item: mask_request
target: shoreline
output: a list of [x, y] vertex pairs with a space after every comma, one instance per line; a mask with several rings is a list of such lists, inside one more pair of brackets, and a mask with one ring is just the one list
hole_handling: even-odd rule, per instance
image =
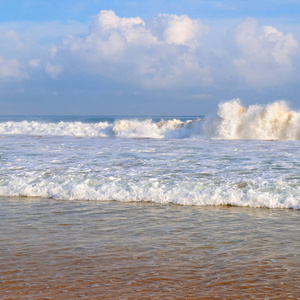
[[262, 206], [254, 207], [246, 205], [245, 206], [229, 204], [220, 204], [216, 205], [210, 204], [186, 204], [170, 202], [154, 202], [147, 200], [125, 200], [110, 200], [80, 199], [61, 199], [49, 197], [50, 198], [39, 196], [0, 196], [0, 202], [2, 198], [11, 201], [18, 201], [23, 200], [21, 201], [36, 202], [34, 201], [41, 202], [50, 201], [72, 203], [93, 203], [97, 204], [110, 203], [116, 203], [132, 205], [137, 204], [145, 205], [164, 206], [174, 206], [196, 208], [203, 209], [207, 208], [208, 209], [242, 209], [257, 210], [294, 211], [299, 211], [300, 213], [300, 208], [286, 207], [272, 207]]
[[299, 211], [280, 209], [259, 209], [239, 207], [195, 207], [132, 202], [128, 203], [114, 202], [70, 201], [18, 198], [12, 199], [0, 197], [1, 230], [0, 291], [1, 299], [43, 299], [86, 297], [90, 299], [139, 299], [183, 298], [192, 299], [249, 299], [249, 295], [256, 299], [270, 297], [297, 299], [300, 292], [300, 274], [299, 257], [300, 243], [296, 238], [299, 233]]

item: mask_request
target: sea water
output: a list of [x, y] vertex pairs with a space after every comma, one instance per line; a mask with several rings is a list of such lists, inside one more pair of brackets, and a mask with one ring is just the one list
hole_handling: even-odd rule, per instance
[[71, 298], [76, 296], [125, 298], [182, 297], [246, 297], [250, 291], [256, 297], [299, 296], [299, 264], [300, 152], [300, 113], [289, 109], [285, 102], [276, 102], [265, 107], [260, 106], [242, 107], [238, 99], [220, 105], [218, 116], [166, 117], [149, 118], [88, 116], [83, 117], [45, 116], [2, 117], [0, 121], [0, 182], [1, 232], [0, 239], [2, 251], [0, 277], [1, 281], [0, 296], [20, 298], [60, 297]]

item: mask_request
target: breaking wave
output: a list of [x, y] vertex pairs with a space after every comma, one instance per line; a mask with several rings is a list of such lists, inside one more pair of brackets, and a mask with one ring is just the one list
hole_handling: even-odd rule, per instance
[[93, 123], [71, 122], [45, 123], [33, 121], [12, 122], [14, 121], [4, 122], [0, 123], [0, 135], [19, 135], [42, 136], [64, 136], [87, 137], [112, 137], [110, 136], [133, 138], [184, 138], [199, 134], [201, 129], [200, 119], [184, 121], [176, 119], [157, 122], [153, 122], [152, 119], [140, 120], [133, 119], [131, 120], [117, 120], [113, 123], [105, 122]]
[[135, 138], [151, 138], [156, 139], [169, 138], [173, 138], [177, 139], [195, 137], [231, 139], [254, 139], [269, 140], [273, 139], [292, 140], [300, 140], [300, 112], [294, 111], [290, 109], [285, 101], [278, 101], [265, 106], [257, 105], [252, 105], [247, 108], [242, 106], [239, 99], [233, 99], [233, 100], [219, 104], [217, 116], [214, 118], [198, 119], [183, 121], [179, 119], [167, 120], [163, 120], [156, 122], [151, 119], [139, 120], [141, 119], [122, 119], [111, 122], [86, 123], [82, 122], [68, 122], [50, 123], [35, 121], [26, 121], [18, 122], [14, 121], [0, 122], [0, 135], [19, 135], [42, 136], [64, 136], [87, 137], [112, 137]]
[[218, 114], [219, 118], [215, 119], [207, 131], [211, 136], [227, 139], [259, 139], [268, 140], [272, 139], [295, 140], [300, 140], [300, 112], [290, 110], [286, 102], [284, 101], [278, 101], [265, 106], [257, 105], [253, 105], [246, 108], [242, 106], [239, 99], [235, 99], [230, 101], [220, 104]]
[[39, 197], [66, 200], [112, 201], [129, 202], [138, 202], [169, 203], [183, 205], [204, 206], [208, 205], [212, 206], [225, 205], [239, 206], [276, 208], [287, 208], [300, 209], [300, 203], [299, 196], [300, 186], [290, 187], [280, 181], [274, 183], [267, 186], [261, 182], [261, 184], [247, 183], [232, 185], [224, 183], [220, 185], [211, 180], [198, 181], [197, 184], [186, 181], [179, 183], [171, 184], [167, 186], [163, 184], [156, 178], [149, 182], [149, 180], [137, 180], [133, 181], [112, 179], [102, 182], [96, 178], [89, 178], [75, 180], [70, 178], [64, 178], [56, 175], [50, 178], [33, 179], [29, 177], [11, 179], [7, 184], [0, 184], [0, 196], [21, 197]]

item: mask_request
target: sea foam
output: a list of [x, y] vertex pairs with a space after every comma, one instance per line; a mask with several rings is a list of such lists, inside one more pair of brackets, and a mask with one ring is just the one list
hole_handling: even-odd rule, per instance
[[18, 135], [41, 136], [65, 136], [88, 137], [112, 137], [135, 138], [184, 138], [199, 134], [201, 129], [200, 119], [184, 121], [176, 119], [164, 121], [154, 122], [150, 119], [143, 120], [131, 119], [120, 119], [122, 120], [117, 120], [113, 123], [103, 122], [93, 123], [71, 122], [48, 123], [33, 121], [28, 121], [16, 122], [12, 121], [0, 123], [0, 135]]
[[118, 119], [113, 122], [84, 123], [79, 121], [75, 122], [61, 122], [57, 123], [34, 121], [24, 121], [20, 122], [14, 121], [0, 122], [0, 135], [18, 135], [41, 136], [65, 136], [88, 137], [111, 137], [134, 138], [148, 138], [159, 139], [168, 138], [172, 139], [193, 138], [199, 138], [244, 139], [250, 139], [269, 140], [273, 139], [290, 140], [300, 140], [300, 112], [294, 111], [290, 109], [285, 101], [278, 101], [265, 106], [259, 105], [252, 105], [247, 108], [242, 106], [239, 99], [234, 99], [227, 102], [221, 103], [218, 108], [217, 116], [212, 118], [196, 119], [183, 121], [179, 119], [154, 121], [151, 119]]
[[225, 182], [219, 185], [213, 180], [206, 180], [195, 182], [184, 181], [180, 183], [170, 184], [166, 185], [157, 178], [152, 181], [146, 180], [129, 180], [124, 177], [122, 181], [116, 177], [101, 181], [95, 184], [96, 179], [88, 178], [75, 180], [70, 178], [53, 176], [52, 178], [34, 179], [30, 178], [17, 178], [11, 179], [9, 183], [0, 185], [0, 196], [35, 197], [42, 197], [66, 200], [111, 201], [129, 202], [136, 201], [140, 202], [169, 203], [184, 205], [204, 206], [207, 205], [225, 205], [276, 208], [289, 208], [300, 209], [300, 198], [299, 200], [300, 186], [292, 187], [279, 180], [273, 184], [267, 185], [262, 182], [240, 184], [232, 184]]
[[256, 105], [252, 105], [247, 108], [242, 106], [239, 99], [234, 99], [235, 100], [219, 104], [218, 118], [213, 121], [208, 131], [211, 136], [219, 137], [225, 139], [257, 139], [268, 140], [272, 139], [295, 140], [300, 140], [300, 112], [290, 110], [286, 102], [284, 101], [277, 101], [266, 106]]
[[[183, 205], [229, 205], [259, 207], [300, 209], [299, 142], [296, 135], [289, 136], [290, 132], [297, 132], [297, 112], [290, 111], [283, 102], [274, 103], [269, 106], [244, 108], [237, 100], [220, 105], [219, 116], [211, 121], [193, 120], [184, 121], [177, 119], [154, 122], [153, 120], [121, 119], [114, 122], [99, 122], [95, 123], [73, 122], [47, 123], [31, 121], [1, 123], [0, 172], [0, 196], [33, 197], [41, 197], [68, 200], [123, 201], [146, 201], [158, 203], [171, 203]], [[278, 116], [274, 125], [275, 111]], [[277, 140], [263, 140], [272, 137]]]

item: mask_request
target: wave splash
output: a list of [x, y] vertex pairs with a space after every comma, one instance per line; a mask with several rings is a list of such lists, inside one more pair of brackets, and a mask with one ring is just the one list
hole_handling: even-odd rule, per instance
[[154, 122], [150, 119], [144, 121], [132, 120], [120, 120], [115, 122], [112, 128], [112, 130], [115, 136], [123, 137], [138, 138], [142, 137], [145, 138], [184, 138], [189, 137], [200, 134], [202, 128], [201, 119], [189, 120], [184, 122], [180, 120], [176, 119], [166, 121]]
[[30, 121], [14, 122], [12, 121], [0, 123], [0, 135], [19, 135], [42, 136], [64, 136], [87, 137], [110, 137], [145, 138], [184, 138], [199, 134], [201, 130], [200, 119], [184, 121], [176, 119], [157, 122], [153, 122], [152, 119], [140, 120], [133, 119], [131, 120], [117, 120], [113, 123], [104, 122], [94, 123], [70, 122], [48, 123], [43, 123], [35, 121]]
[[183, 121], [178, 119], [168, 120], [162, 120], [156, 123], [151, 119], [140, 120], [138, 119], [125, 119], [117, 120], [112, 123], [106, 122], [91, 123], [75, 122], [70, 122], [48, 123], [33, 121], [28, 121], [16, 122], [12, 121], [6, 122], [0, 122], [0, 135], [19, 135], [42, 136], [64, 136], [87, 137], [112, 137], [135, 138], [149, 138], [158, 139], [169, 138], [173, 139], [190, 138], [211, 138], [232, 139], [287, 140], [300, 140], [300, 112], [290, 110], [290, 109], [285, 101], [277, 101], [266, 106], [256, 105], [252, 105], [247, 108], [243, 107], [239, 99], [233, 99], [233, 100], [219, 104], [218, 109], [217, 117], [212, 119], [208, 118], [203, 120], [199, 119]]
[[274, 139], [291, 140], [300, 140], [300, 112], [290, 110], [286, 102], [284, 101], [278, 101], [265, 106], [253, 105], [246, 108], [242, 106], [239, 99], [233, 99], [233, 100], [220, 104], [218, 114], [219, 118], [215, 119], [207, 132], [212, 136], [227, 139], [255, 139], [270, 140]]

